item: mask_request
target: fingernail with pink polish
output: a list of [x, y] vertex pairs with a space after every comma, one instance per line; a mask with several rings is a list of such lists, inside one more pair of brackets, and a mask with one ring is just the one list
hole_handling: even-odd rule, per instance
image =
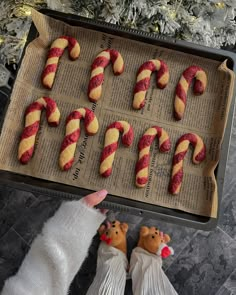
[[108, 194], [107, 190], [104, 189], [97, 192], [97, 193], [99, 197], [104, 197]]

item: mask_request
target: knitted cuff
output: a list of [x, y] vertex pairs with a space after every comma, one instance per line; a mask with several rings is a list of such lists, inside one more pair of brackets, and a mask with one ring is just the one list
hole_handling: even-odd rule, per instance
[[79, 201], [70, 201], [64, 202], [56, 213], [54, 217], [51, 218], [48, 222], [48, 228], [50, 225], [55, 226], [55, 224], [60, 225], [61, 230], [65, 230], [73, 232], [73, 234], [77, 234], [86, 233], [89, 235], [93, 236], [95, 235], [100, 224], [105, 220], [106, 216], [101, 213], [97, 210], [93, 208], [89, 207], [81, 200]]

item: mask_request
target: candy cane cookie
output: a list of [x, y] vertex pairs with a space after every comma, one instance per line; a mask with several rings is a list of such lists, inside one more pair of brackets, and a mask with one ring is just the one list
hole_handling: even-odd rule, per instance
[[189, 86], [194, 78], [195, 78], [193, 89], [195, 95], [199, 95], [203, 94], [206, 88], [207, 82], [207, 77], [205, 72], [201, 67], [197, 66], [189, 66], [183, 73], [176, 87], [175, 95], [174, 108], [174, 115], [176, 120], [181, 120], [183, 117], [186, 105], [187, 95], [187, 93]]
[[107, 131], [106, 129], [104, 148], [101, 155], [100, 164], [100, 173], [103, 177], [107, 177], [111, 175], [112, 171], [112, 165], [114, 160], [116, 149], [117, 151], [118, 146], [119, 132], [122, 132], [122, 142], [124, 146], [130, 147], [133, 141], [134, 137], [133, 129], [132, 127], [128, 122], [124, 121], [116, 121], [108, 126]]
[[59, 164], [60, 168], [65, 171], [71, 168], [72, 164], [73, 164], [75, 151], [77, 142], [80, 136], [80, 120], [84, 118], [84, 125], [86, 133], [91, 136], [96, 134], [99, 128], [98, 121], [94, 113], [90, 110], [86, 108], [80, 108], [75, 110], [70, 113], [66, 120], [66, 133], [62, 143], [60, 151]]
[[166, 87], [169, 81], [169, 72], [168, 67], [164, 61], [156, 59], [157, 60], [150, 60], [142, 64], [139, 69], [137, 73], [136, 85], [135, 86], [134, 91], [133, 108], [136, 109], [140, 109], [144, 107], [145, 103], [145, 99], [146, 93], [150, 85], [150, 80], [151, 74], [153, 71], [157, 71], [156, 81], [157, 85], [158, 88], [162, 89]]
[[80, 51], [80, 46], [76, 39], [71, 37], [65, 36], [61, 36], [61, 37], [55, 40], [52, 44], [50, 49], [48, 53], [46, 64], [41, 78], [42, 80], [42, 84], [43, 84], [45, 88], [51, 89], [54, 81], [56, 72], [57, 70], [59, 59], [63, 54], [66, 47], [68, 47], [69, 55], [71, 59], [71, 60], [75, 60], [79, 57]]
[[167, 152], [169, 151], [171, 147], [171, 143], [168, 135], [166, 131], [162, 128], [157, 126], [152, 126], [154, 127], [149, 128], [140, 139], [138, 144], [139, 156], [138, 161], [137, 161], [135, 170], [136, 174], [136, 186], [141, 188], [145, 186], [148, 181], [148, 177], [149, 173], [148, 169], [150, 160], [150, 148], [152, 143], [156, 136], [159, 140], [159, 150], [162, 152]]
[[176, 148], [174, 156], [172, 166], [173, 164], [171, 180], [169, 187], [169, 192], [174, 195], [178, 194], [180, 191], [181, 186], [183, 177], [183, 161], [188, 149], [190, 142], [194, 148], [194, 151], [192, 160], [194, 164], [198, 164], [204, 160], [206, 156], [206, 149], [205, 144], [204, 144], [202, 139], [196, 134], [192, 133], [188, 133], [186, 134], [185, 134], [179, 138], [176, 144]]
[[104, 81], [104, 70], [110, 62], [110, 60], [113, 66], [113, 71], [115, 75], [119, 75], [123, 73], [124, 69], [124, 63], [123, 59], [121, 55], [117, 50], [113, 49], [107, 49], [98, 54], [91, 66], [91, 75], [88, 87], [88, 96], [90, 101], [93, 102], [97, 102], [101, 96], [102, 90], [102, 85]]
[[20, 138], [20, 141], [18, 149], [18, 160], [23, 164], [27, 164], [32, 157], [34, 151], [35, 145], [36, 136], [39, 129], [41, 113], [44, 108], [46, 109], [46, 115], [47, 121], [49, 125], [54, 127], [58, 126], [60, 117], [60, 113], [54, 100], [48, 97], [42, 97], [37, 100], [28, 106], [25, 112], [25, 126]]

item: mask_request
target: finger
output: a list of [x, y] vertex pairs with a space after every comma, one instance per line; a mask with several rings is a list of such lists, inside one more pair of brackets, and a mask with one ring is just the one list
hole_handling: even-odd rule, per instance
[[107, 219], [106, 223], [107, 229], [110, 229], [112, 225], [111, 224]]
[[99, 191], [86, 196], [86, 197], [83, 198], [83, 200], [89, 207], [93, 207], [97, 205], [104, 200], [107, 195], [108, 192], [104, 189]]
[[109, 209], [106, 209], [103, 208], [99, 209], [100, 212], [105, 215], [106, 214], [109, 212]]

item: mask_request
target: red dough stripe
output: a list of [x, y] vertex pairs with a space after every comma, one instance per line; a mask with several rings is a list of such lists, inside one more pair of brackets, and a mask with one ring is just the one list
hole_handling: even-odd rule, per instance
[[194, 147], [193, 162], [196, 164], [198, 164], [204, 160], [206, 156], [206, 148], [202, 140], [198, 135], [191, 133], [187, 133], [180, 137], [176, 144], [176, 150], [175, 154], [173, 158], [173, 164], [171, 180], [169, 186], [169, 191], [171, 194], [175, 194], [175, 195], [179, 193], [181, 187], [183, 176], [183, 161], [188, 149], [189, 144], [190, 144]]
[[169, 192], [172, 194], [176, 194], [176, 192], [182, 182], [183, 176], [183, 168], [181, 168], [172, 178], [172, 180], [169, 186]]
[[90, 134], [88, 130], [88, 127], [93, 120], [95, 119], [95, 115], [94, 114], [91, 110], [87, 109], [86, 110], [86, 114], [84, 120], [85, 129], [86, 129], [88, 134], [90, 135], [94, 133], [92, 133]]
[[65, 136], [61, 145], [61, 147], [60, 152], [64, 151], [67, 147], [73, 143], [77, 142], [80, 136], [80, 129], [77, 129], [77, 130], [68, 135]]
[[110, 62], [109, 59], [105, 58], [106, 57], [98, 56], [100, 57], [96, 57], [93, 63], [92, 62], [91, 70], [93, 70], [97, 68], [98, 67], [103, 67], [105, 68], [109, 63]]
[[39, 121], [37, 121], [32, 124], [24, 128], [24, 129], [21, 135], [21, 140], [25, 139], [33, 135], [36, 135], [38, 131], [39, 127]]
[[132, 128], [130, 128], [128, 132], [125, 134], [123, 134], [122, 139], [123, 146], [124, 145], [128, 147], [131, 146], [132, 143], [134, 138], [134, 133]]
[[137, 72], [137, 79], [136, 84], [134, 89], [134, 93], [133, 108], [136, 109], [140, 109], [144, 107], [145, 103], [145, 99], [146, 93], [150, 85], [150, 78], [151, 74], [153, 71], [157, 71], [156, 79], [157, 87], [161, 89], [165, 88], [167, 86], [169, 79], [169, 72], [168, 67], [163, 60], [150, 60], [148, 61], [147, 61], [141, 65]]
[[[80, 49], [79, 45], [76, 39], [71, 37], [66, 36], [62, 36], [54, 41], [52, 44], [47, 56], [47, 62], [41, 76], [42, 83], [46, 88], [51, 89], [55, 78], [55, 74], [57, 70], [59, 59], [63, 54], [66, 47], [68, 47], [69, 55], [70, 59], [74, 60], [78, 58], [79, 57]], [[64, 41], [66, 40], [67, 42]]]
[[[89, 83], [88, 90], [88, 97], [90, 93], [93, 89], [94, 89], [98, 87], [103, 84], [104, 78], [104, 74], [102, 73], [100, 74], [99, 74], [91, 78]], [[92, 102], [96, 102], [98, 100], [90, 97], [90, 101]]]
[[32, 156], [34, 151], [35, 144], [35, 140], [37, 133], [39, 129], [39, 125], [40, 123], [38, 119], [41, 114], [41, 112], [45, 107], [46, 111], [46, 115], [49, 126], [58, 126], [59, 123], [60, 113], [54, 100], [48, 97], [42, 97], [28, 106], [25, 112], [25, 126], [20, 138], [20, 141], [18, 151], [18, 160], [23, 164], [28, 163]]
[[31, 148], [23, 153], [19, 160], [21, 163], [22, 164], [27, 164], [29, 160], [32, 156], [34, 151], [34, 147], [31, 147]]
[[107, 49], [106, 51], [110, 53], [111, 62], [114, 64], [119, 55], [119, 52], [117, 50], [113, 49]]
[[102, 162], [103, 161], [113, 153], [116, 152], [116, 151], [118, 147], [118, 143], [116, 142], [114, 143], [109, 145], [105, 147], [104, 148], [102, 152], [100, 162]]
[[76, 149], [76, 144], [80, 137], [80, 120], [84, 118], [84, 123], [85, 131], [87, 135], [95, 135], [98, 130], [98, 122], [96, 117], [92, 111], [86, 108], [82, 108], [75, 110], [70, 113], [66, 120], [66, 132], [65, 136], [61, 145], [59, 161], [59, 165], [62, 170], [65, 171], [71, 168], [73, 164], [75, 151]]
[[41, 77], [42, 81], [42, 83], [45, 78], [46, 77], [51, 73], [56, 72], [57, 68], [58, 65], [56, 64], [50, 64], [46, 66], [43, 72]]
[[184, 104], [186, 103], [187, 95], [187, 94], [184, 90], [181, 84], [179, 82], [176, 87], [176, 91], [175, 92], [178, 97], [182, 100]]
[[102, 90], [102, 85], [104, 81], [104, 71], [110, 62], [110, 60], [113, 65], [113, 69], [114, 75], [120, 75], [124, 70], [124, 62], [122, 57], [119, 52], [113, 49], [109, 49], [102, 51], [94, 60], [91, 66], [91, 75], [88, 87], [88, 92], [87, 90], [88, 96], [90, 101], [95, 102], [99, 100], [101, 96]]
[[150, 154], [148, 154], [144, 155], [141, 159], [140, 158], [136, 164], [135, 170], [136, 174], [141, 170], [149, 166], [150, 156]]
[[197, 136], [195, 134], [191, 133], [188, 133], [183, 135], [178, 139], [177, 144], [177, 145], [186, 140], [190, 141], [193, 146], [194, 146], [194, 148], [197, 143]]
[[66, 36], [62, 35], [64, 36], [59, 37], [59, 39], [66, 39], [64, 40], [74, 39], [77, 43], [76, 39], [72, 38], [73, 37]]
[[169, 138], [165, 140], [159, 147], [160, 151], [162, 152], [166, 152], [170, 150], [171, 148], [171, 142]]
[[[44, 99], [46, 102], [47, 103], [46, 114], [47, 119], [56, 111], [57, 107], [56, 103], [55, 102], [55, 101], [50, 98], [46, 97], [44, 97]], [[52, 124], [50, 123], [49, 123], [50, 125]]]
[[80, 120], [82, 117], [81, 113], [76, 110], [74, 111], [72, 111], [66, 119], [66, 124], [67, 124], [72, 120], [76, 120], [76, 119]]
[[38, 110], [42, 110], [44, 106], [40, 103], [36, 102], [35, 102], [31, 104], [26, 108], [25, 112], [25, 116], [31, 112], [34, 111]]
[[148, 181], [148, 177], [137, 177], [136, 180], [136, 182], [140, 187], [145, 186]]
[[161, 83], [160, 81], [163, 76], [167, 73], [169, 72], [168, 67], [166, 63], [164, 61], [160, 60], [161, 66], [157, 73], [156, 79], [157, 85], [160, 89], [164, 89], [166, 87], [166, 83]]
[[107, 130], [114, 128], [118, 129], [120, 132], [123, 132], [124, 129], [123, 126], [120, 121], [117, 121], [111, 124], [107, 127]]
[[136, 186], [139, 187], [144, 187], [146, 184], [148, 180], [148, 169], [150, 161], [150, 148], [155, 138], [158, 137], [159, 139], [159, 148], [160, 152], [167, 152], [169, 151], [171, 147], [171, 143], [168, 135], [165, 130], [158, 126], [154, 126], [150, 128], [145, 132], [145, 133], [140, 139], [138, 144], [139, 154], [139, 158], [136, 164], [135, 173], [136, 171]]
[[195, 160], [199, 162], [203, 161], [205, 159], [206, 155], [206, 149], [205, 145], [204, 145], [201, 151], [195, 156]]
[[61, 57], [63, 54], [64, 50], [60, 48], [52, 48], [49, 50], [48, 57], [48, 58], [57, 57]]
[[109, 177], [110, 176], [112, 172], [112, 168], [108, 168], [108, 169], [100, 175], [103, 177]]
[[187, 151], [187, 150], [174, 155], [172, 164], [175, 165], [184, 159], [185, 156], [187, 152]]
[[143, 135], [139, 141], [138, 146], [139, 151], [145, 148], [150, 146], [151, 145], [153, 141], [156, 136], [157, 135]]
[[70, 169], [73, 164], [74, 160], [74, 157], [66, 163], [63, 167], [63, 170], [66, 171]]
[[[112, 166], [114, 159], [115, 153], [118, 147], [118, 144], [119, 134], [116, 130], [120, 131], [118, 132], [123, 132], [122, 139], [122, 143], [127, 147], [128, 147], [132, 144], [134, 137], [134, 135], [132, 127], [125, 121], [116, 121], [108, 126], [106, 130], [105, 139], [105, 144], [101, 155], [100, 162], [100, 174], [104, 177], [109, 177], [112, 172]], [[113, 131], [114, 129], [114, 134], [113, 136], [111, 135]], [[111, 138], [112, 140], [114, 142], [111, 142]]]
[[204, 93], [205, 89], [205, 87], [203, 83], [201, 82], [203, 81], [197, 80], [196, 80], [194, 84], [193, 91], [195, 95], [200, 95]]
[[184, 114], [187, 98], [187, 93], [189, 86], [194, 78], [196, 78], [194, 84], [194, 91], [195, 95], [200, 95], [205, 91], [207, 80], [207, 78], [206, 74], [203, 69], [197, 66], [189, 66], [183, 73], [176, 87], [175, 95], [174, 110], [174, 115], [176, 120], [181, 120]]
[[188, 68], [183, 72], [182, 76], [183, 75], [186, 81], [190, 84], [195, 76], [197, 71], [202, 71], [202, 68], [201, 68], [197, 66], [192, 66]]
[[144, 79], [143, 79], [136, 83], [134, 91], [134, 94], [139, 92], [140, 91], [145, 91], [149, 88], [150, 84], [150, 78], [146, 78]]
[[139, 74], [144, 70], [148, 70], [152, 71], [152, 72], [156, 70], [156, 67], [154, 63], [150, 60], [151, 61], [147, 61], [142, 64], [138, 70], [137, 74]]

